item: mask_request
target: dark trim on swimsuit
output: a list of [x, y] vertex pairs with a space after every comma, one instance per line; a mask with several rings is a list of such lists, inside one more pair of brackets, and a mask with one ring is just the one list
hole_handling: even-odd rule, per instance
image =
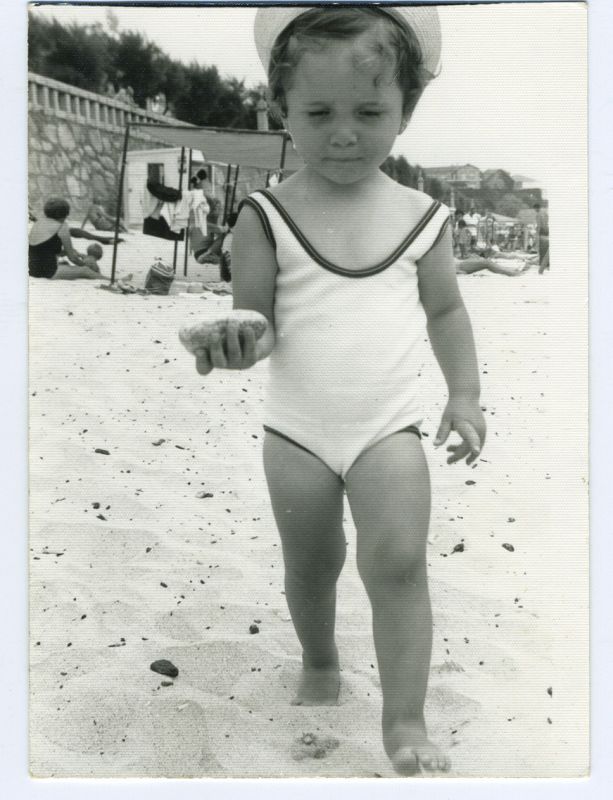
[[449, 224], [449, 218], [446, 218], [442, 224], [441, 228], [437, 236], [432, 244], [424, 254], [420, 257], [419, 261], [430, 252], [431, 252], [442, 239], [445, 232]]
[[355, 278], [368, 277], [383, 271], [394, 263], [408, 248], [424, 229], [442, 205], [439, 201], [433, 201], [429, 208], [411, 232], [387, 258], [375, 266], [359, 270], [351, 270], [340, 267], [327, 260], [315, 250], [275, 196], [271, 194], [267, 189], [257, 191], [268, 199], [284, 220], [299, 243], [311, 258], [327, 270], [340, 275]]
[[260, 220], [267, 239], [276, 251], [276, 243], [271, 225], [264, 209], [255, 200], [249, 197], [243, 199], [239, 205], [238, 210], [239, 214], [243, 205], [249, 205], [257, 214]]
[[[326, 466], [330, 469], [329, 465], [315, 453], [288, 436], [269, 426], [263, 425], [264, 430], [281, 438], [318, 459]], [[418, 426], [410, 425], [406, 427], [393, 432], [385, 436], [384, 438], [402, 432], [414, 433], [421, 441], [422, 436]], [[367, 447], [362, 453], [371, 448]]]

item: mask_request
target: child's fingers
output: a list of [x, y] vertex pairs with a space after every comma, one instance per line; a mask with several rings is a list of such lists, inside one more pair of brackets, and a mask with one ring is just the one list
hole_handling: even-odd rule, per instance
[[255, 334], [252, 328], [248, 327], [244, 330], [243, 339], [243, 362], [245, 366], [252, 366], [256, 361], [256, 343]]
[[209, 343], [209, 352], [212, 365], [217, 368], [227, 368], [227, 361], [223, 346], [223, 342], [221, 338], [217, 333], [211, 339]]
[[453, 453], [447, 460], [447, 464], [452, 464], [465, 458], [470, 452], [470, 447], [465, 441], [457, 445], [452, 445], [447, 448], [447, 451]]
[[207, 375], [212, 371], [213, 367], [210, 361], [207, 351], [204, 349], [197, 349], [194, 354], [196, 358], [196, 368], [198, 373], [202, 375]]
[[451, 429], [451, 422], [447, 418], [443, 418], [440, 425], [435, 438], [434, 442], [434, 446], [437, 447], [443, 444], [447, 439], [450, 433]]
[[463, 420], [456, 422], [456, 429], [459, 434], [467, 445], [471, 453], [471, 454], [478, 455], [481, 450], [481, 441], [478, 433], [471, 423]]
[[242, 364], [242, 358], [241, 345], [239, 340], [238, 325], [230, 323], [227, 327], [226, 334], [226, 346], [228, 367], [233, 368], [239, 368]]

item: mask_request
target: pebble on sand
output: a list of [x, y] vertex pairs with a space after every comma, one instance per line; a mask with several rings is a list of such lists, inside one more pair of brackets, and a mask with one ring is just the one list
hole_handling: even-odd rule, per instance
[[252, 634], [256, 634], [259, 633], [259, 626], [255, 624], [251, 624], [249, 628], [249, 632]]
[[503, 543], [502, 546], [505, 549], [510, 552], [514, 552], [515, 549], [513, 545], [509, 543]]
[[178, 676], [179, 672], [178, 668], [169, 661], [162, 659], [154, 662], [150, 665], [150, 669], [155, 672], [161, 674], [174, 678]]

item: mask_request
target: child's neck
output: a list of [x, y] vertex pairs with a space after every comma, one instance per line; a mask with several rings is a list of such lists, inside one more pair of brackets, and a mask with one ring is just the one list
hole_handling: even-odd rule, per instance
[[322, 176], [307, 166], [303, 172], [304, 185], [307, 195], [313, 196], [322, 202], [328, 201], [332, 202], [355, 203], [361, 204], [371, 196], [376, 196], [387, 179], [383, 172], [378, 170], [358, 181], [345, 184], [333, 182]]

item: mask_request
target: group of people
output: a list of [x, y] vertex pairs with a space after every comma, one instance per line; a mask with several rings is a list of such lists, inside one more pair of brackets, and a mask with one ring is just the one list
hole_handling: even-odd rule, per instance
[[195, 227], [190, 227], [190, 240], [194, 257], [199, 264], [212, 263], [218, 263], [220, 267], [220, 278], [224, 281], [231, 281], [231, 259], [232, 231], [236, 222], [237, 213], [229, 213], [224, 224], [219, 224], [219, 217], [221, 209], [220, 203], [212, 194], [209, 172], [204, 167], [199, 169], [190, 180], [190, 188], [203, 190], [209, 207], [207, 219], [207, 235], [203, 237]]
[[[67, 223], [70, 210], [70, 204], [63, 198], [49, 198], [44, 205], [42, 218], [33, 218], [33, 223], [29, 232], [29, 247], [28, 256], [29, 276], [50, 279], [98, 279], [107, 277], [100, 272], [99, 263], [103, 253], [100, 241], [107, 244], [113, 241], [111, 238], [99, 237], [80, 228], [70, 228]], [[71, 236], [98, 240], [89, 245], [85, 254], [78, 252], [73, 245]]]
[[[549, 267], [549, 236], [547, 211], [535, 203], [534, 208], [536, 223], [527, 232], [527, 243], [524, 245], [524, 227], [518, 223], [503, 228], [497, 226], [495, 219], [491, 214], [481, 215], [473, 209], [467, 212], [456, 209], [452, 220], [453, 246], [458, 272], [474, 272], [481, 268], [502, 274], [513, 275], [520, 274], [531, 266], [533, 258], [528, 254], [534, 252], [539, 266], [539, 274]], [[524, 267], [519, 268], [499, 263], [505, 259], [520, 260], [524, 262]], [[518, 252], [525, 253], [519, 259]]]

